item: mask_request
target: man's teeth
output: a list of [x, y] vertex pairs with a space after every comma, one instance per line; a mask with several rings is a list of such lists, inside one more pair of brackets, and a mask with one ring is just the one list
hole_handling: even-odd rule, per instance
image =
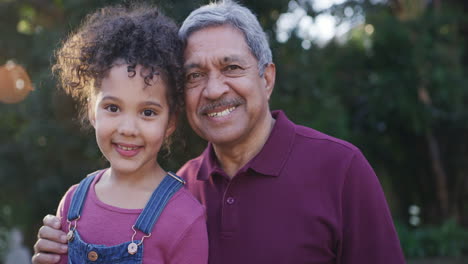
[[127, 147], [120, 145], [118, 145], [119, 148], [125, 150], [126, 151], [135, 150], [139, 147]]
[[235, 107], [231, 107], [231, 108], [226, 109], [220, 112], [208, 113], [207, 115], [210, 117], [220, 117], [225, 116], [229, 114], [233, 111], [234, 111]]

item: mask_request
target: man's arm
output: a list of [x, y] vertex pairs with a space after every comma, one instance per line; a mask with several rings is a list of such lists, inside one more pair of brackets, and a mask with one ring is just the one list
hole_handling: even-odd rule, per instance
[[67, 242], [66, 235], [61, 229], [61, 222], [59, 218], [55, 216], [51, 215], [46, 215], [43, 220], [43, 226], [39, 229], [38, 234], [38, 239], [34, 247], [34, 251], [35, 253], [32, 258], [32, 264], [51, 264], [59, 262], [60, 258], [59, 254], [67, 253]]
[[361, 152], [357, 152], [351, 162], [344, 185], [342, 193], [343, 242], [341, 246], [340, 260], [336, 263], [345, 264], [404, 264], [405, 262], [402, 250], [382, 188], [373, 170]]

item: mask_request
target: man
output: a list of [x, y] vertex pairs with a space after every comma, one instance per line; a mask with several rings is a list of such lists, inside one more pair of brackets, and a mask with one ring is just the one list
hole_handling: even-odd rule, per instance
[[[206, 206], [210, 248], [209, 263], [214, 264], [282, 263], [287, 264], [314, 263], [326, 264], [337, 263], [369, 264], [404, 263], [402, 252], [380, 184], [372, 169], [360, 151], [351, 144], [293, 123], [280, 111], [269, 112], [269, 101], [275, 82], [275, 69], [267, 39], [256, 18], [249, 10], [233, 2], [225, 2], [206, 5], [192, 12], [182, 25], [179, 34], [186, 42], [185, 52], [186, 84], [186, 109], [189, 122], [194, 131], [209, 142], [208, 147], [200, 156], [186, 163], [178, 173], [187, 180], [187, 188]], [[64, 242], [64, 234], [57, 230], [56, 219], [48, 215], [39, 233], [39, 239], [35, 247], [34, 263], [54, 263], [52, 254], [42, 252], [67, 252], [59, 242]]]

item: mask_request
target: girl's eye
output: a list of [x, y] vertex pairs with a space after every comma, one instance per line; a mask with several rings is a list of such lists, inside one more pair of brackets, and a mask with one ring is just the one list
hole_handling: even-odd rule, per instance
[[143, 115], [147, 117], [148, 117], [156, 115], [155, 111], [148, 109], [147, 109], [143, 111]]
[[119, 110], [118, 106], [112, 104], [107, 106], [106, 105], [105, 109], [111, 112], [118, 112]]

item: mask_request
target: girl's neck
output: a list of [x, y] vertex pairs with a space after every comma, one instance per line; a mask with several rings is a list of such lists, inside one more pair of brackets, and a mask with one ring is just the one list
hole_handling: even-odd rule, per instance
[[162, 179], [167, 173], [157, 164], [152, 167], [145, 170], [141, 170], [136, 172], [124, 172], [116, 170], [111, 167], [106, 171], [101, 180], [103, 180], [108, 183], [117, 186], [125, 186], [137, 188], [142, 188], [146, 189], [148, 188], [154, 190]]
[[122, 173], [112, 169], [112, 167], [104, 173], [95, 186], [95, 193], [99, 200], [104, 203], [116, 207], [128, 209], [143, 209], [153, 192], [158, 186], [164, 177], [166, 173], [159, 165], [155, 169], [147, 171], [146, 173]]

